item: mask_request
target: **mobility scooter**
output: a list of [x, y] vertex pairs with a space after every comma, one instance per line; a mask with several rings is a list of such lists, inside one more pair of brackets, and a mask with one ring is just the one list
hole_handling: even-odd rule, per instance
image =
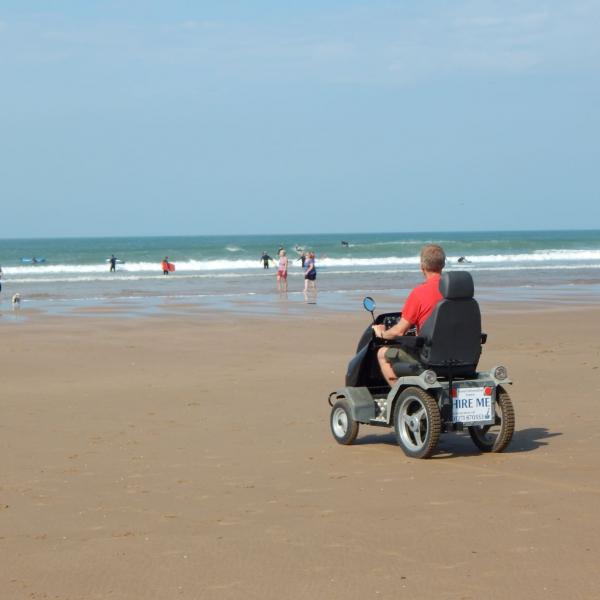
[[[363, 332], [354, 357], [348, 365], [345, 386], [329, 394], [331, 432], [338, 443], [349, 446], [356, 440], [360, 424], [393, 427], [399, 445], [408, 457], [427, 458], [434, 454], [441, 433], [467, 430], [474, 444], [483, 452], [501, 452], [506, 449], [514, 433], [515, 419], [514, 408], [506, 388], [510, 381], [505, 367], [499, 365], [488, 371], [477, 371], [477, 366], [487, 335], [481, 332], [481, 317], [478, 304], [474, 298], [474, 286], [470, 272], [455, 271], [443, 274], [440, 280], [441, 299], [416, 336], [414, 330], [407, 335], [390, 340], [375, 337], [371, 325]], [[382, 376], [377, 358], [377, 351], [384, 344], [403, 349], [415, 361], [391, 363], [398, 378], [391, 388]], [[367, 296], [362, 305], [372, 314], [374, 324], [383, 324], [387, 329], [398, 322], [402, 313], [387, 313], [374, 317], [375, 301]]]

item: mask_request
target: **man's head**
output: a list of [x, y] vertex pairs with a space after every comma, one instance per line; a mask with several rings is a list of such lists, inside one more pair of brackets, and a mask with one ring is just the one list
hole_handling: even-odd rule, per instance
[[422, 270], [426, 272], [435, 273], [440, 273], [444, 267], [446, 258], [444, 250], [441, 246], [433, 244], [422, 246], [420, 257]]

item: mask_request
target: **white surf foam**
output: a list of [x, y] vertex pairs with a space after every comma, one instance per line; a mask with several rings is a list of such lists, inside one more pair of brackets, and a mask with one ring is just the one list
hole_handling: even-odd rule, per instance
[[[572, 265], [596, 268], [600, 267], [600, 250], [569, 250], [555, 249], [528, 253], [508, 254], [494, 254], [467, 256], [469, 262], [459, 266], [470, 269], [483, 267], [503, 265], [516, 269], [530, 265], [542, 266], [547, 265], [554, 268]], [[40, 281], [45, 278], [55, 279], [56, 276], [68, 276], [79, 278], [94, 276], [99, 278], [108, 277], [109, 273], [105, 263], [86, 265], [53, 264], [4, 267], [4, 274], [12, 278], [25, 277]], [[349, 256], [345, 257], [317, 257], [317, 268], [353, 270], [357, 269], [418, 267], [420, 258], [416, 255], [409, 257], [386, 256], [365, 258]], [[261, 261], [241, 259], [215, 259], [205, 260], [174, 261], [176, 268], [175, 274], [203, 273], [216, 275], [220, 273], [254, 273], [263, 271]], [[128, 262], [118, 266], [117, 274], [140, 275], [162, 274], [162, 268], [159, 262]], [[447, 263], [450, 267], [458, 265], [458, 256], [449, 256]], [[300, 271], [300, 262], [291, 260], [290, 272]]]

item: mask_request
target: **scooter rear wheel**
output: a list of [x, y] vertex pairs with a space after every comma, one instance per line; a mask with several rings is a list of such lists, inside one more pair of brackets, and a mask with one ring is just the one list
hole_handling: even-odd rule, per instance
[[495, 407], [496, 415], [496, 424], [485, 426], [475, 426], [469, 427], [469, 433], [472, 440], [477, 447], [483, 452], [488, 452], [499, 453], [506, 449], [512, 438], [515, 426], [515, 417], [514, 408], [509, 395], [502, 387], [498, 387], [496, 397]]
[[334, 403], [331, 413], [330, 422], [331, 431], [335, 440], [340, 444], [345, 445], [351, 445], [357, 437], [359, 425], [352, 417], [350, 409], [345, 399], [340, 399]]
[[394, 426], [398, 443], [406, 455], [413, 458], [428, 458], [433, 454], [437, 446], [441, 430], [441, 416], [436, 400], [425, 391], [417, 387], [408, 387], [401, 393], [396, 402], [394, 413]]

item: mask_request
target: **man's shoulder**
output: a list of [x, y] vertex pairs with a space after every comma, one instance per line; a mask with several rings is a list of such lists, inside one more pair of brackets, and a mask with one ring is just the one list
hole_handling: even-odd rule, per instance
[[420, 297], [429, 295], [433, 290], [438, 291], [439, 287], [440, 276], [434, 276], [419, 284], [413, 289], [409, 296]]

